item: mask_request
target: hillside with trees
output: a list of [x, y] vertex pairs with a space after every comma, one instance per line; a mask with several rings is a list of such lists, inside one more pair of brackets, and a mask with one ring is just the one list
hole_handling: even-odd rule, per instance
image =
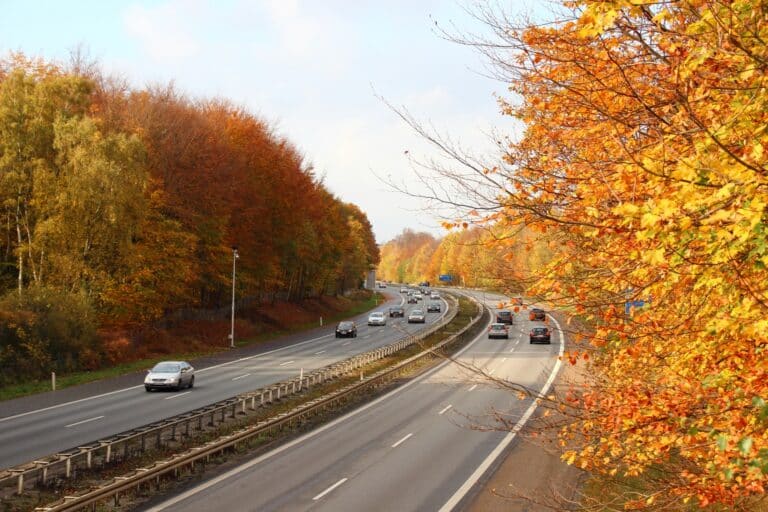
[[77, 60], [65, 66], [13, 54], [0, 62], [0, 194], [2, 234], [0, 248], [0, 384], [59, 371], [98, 367], [106, 360], [103, 332], [141, 330], [183, 308], [215, 309], [228, 306], [230, 298], [233, 246], [239, 250], [237, 294], [257, 301], [300, 300], [312, 296], [341, 293], [359, 286], [365, 272], [379, 261], [378, 249], [367, 216], [356, 206], [339, 200], [327, 189], [300, 152], [261, 119], [223, 100], [190, 100], [170, 85], [136, 89], [118, 79], [104, 76], [96, 66]]

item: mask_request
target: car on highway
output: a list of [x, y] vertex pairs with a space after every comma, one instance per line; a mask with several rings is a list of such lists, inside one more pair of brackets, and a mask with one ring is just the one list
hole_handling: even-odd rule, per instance
[[401, 287], [400, 289], [400, 293], [408, 293], [408, 289], [405, 287]]
[[418, 292], [417, 292], [412, 296], [417, 300], [422, 300], [423, 298], [422, 294]]
[[381, 288], [387, 288], [387, 284], [382, 282], [383, 283], [379, 283], [378, 287]]
[[510, 324], [510, 325], [514, 324], [514, 316], [512, 312], [508, 310], [500, 310], [496, 312], [496, 323]]
[[337, 325], [335, 333], [336, 338], [347, 337], [357, 337], [357, 329], [356, 325], [354, 321], [342, 321]]
[[397, 317], [404, 317], [405, 315], [405, 309], [401, 306], [394, 306], [389, 308], [389, 314], [390, 318]]
[[536, 321], [540, 320], [543, 321], [546, 319], [546, 315], [545, 311], [539, 308], [532, 308], [529, 314], [529, 319], [532, 321]]
[[383, 311], [377, 311], [370, 314], [367, 322], [369, 326], [386, 326], [386, 317]]
[[184, 387], [192, 388], [194, 386], [195, 376], [194, 368], [187, 362], [183, 361], [164, 361], [156, 364], [147, 374], [144, 380], [144, 385], [147, 392], [152, 391], [154, 389], [171, 389], [178, 390]]
[[441, 304], [438, 302], [432, 302], [428, 305], [427, 310], [427, 312], [440, 312], [441, 310]]
[[536, 343], [542, 343], [551, 344], [551, 337], [550, 330], [545, 327], [534, 327], [530, 332], [529, 337], [529, 341], [531, 344]]
[[415, 304], [419, 302], [418, 301], [417, 299], [414, 295], [410, 295], [407, 300], [407, 303], [411, 304], [411, 303]]
[[434, 300], [440, 299], [440, 296], [438, 292], [434, 292], [434, 291], [430, 293], [430, 298]]
[[424, 312], [420, 309], [414, 309], [409, 315], [407, 319], [408, 323], [425, 323], [425, 316]]
[[489, 326], [488, 334], [488, 338], [502, 338], [509, 339], [509, 328], [507, 324], [499, 323], [494, 323]]

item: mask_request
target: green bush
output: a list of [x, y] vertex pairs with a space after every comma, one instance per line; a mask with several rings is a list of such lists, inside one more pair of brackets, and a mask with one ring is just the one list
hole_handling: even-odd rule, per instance
[[21, 296], [16, 292], [10, 293], [0, 299], [0, 386], [45, 377], [52, 371], [63, 372], [94, 368], [103, 359], [96, 334], [96, 320], [92, 304], [83, 292], [68, 293], [47, 288], [31, 288], [25, 290]]

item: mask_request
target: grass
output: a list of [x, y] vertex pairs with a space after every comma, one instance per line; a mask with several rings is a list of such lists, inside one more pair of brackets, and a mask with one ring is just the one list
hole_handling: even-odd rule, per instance
[[[105, 379], [116, 377], [150, 368], [159, 361], [173, 359], [190, 360], [221, 351], [220, 349], [200, 352], [182, 352], [133, 361], [98, 370], [78, 372], [65, 375], [56, 375], [56, 390]], [[52, 390], [50, 378], [19, 383], [4, 387], [0, 387], [0, 402]], [[342, 319], [351, 317], [372, 309], [382, 302], [383, 298], [379, 293], [375, 293], [365, 300], [353, 302], [352, 306], [347, 310], [336, 313], [324, 319], [324, 325], [328, 325]], [[235, 342], [237, 347], [245, 347], [264, 342], [280, 336], [304, 331], [320, 326], [314, 322], [308, 322], [303, 324], [295, 325], [288, 329], [279, 329]]]

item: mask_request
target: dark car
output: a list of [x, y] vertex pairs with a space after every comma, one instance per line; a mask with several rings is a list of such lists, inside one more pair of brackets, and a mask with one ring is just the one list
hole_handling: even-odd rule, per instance
[[414, 295], [410, 295], [408, 298], [407, 302], [410, 304], [411, 303], [415, 304], [418, 303], [418, 300], [416, 296]]
[[546, 314], [544, 310], [537, 308], [532, 308], [529, 314], [529, 319], [532, 321], [544, 321], [546, 318]]
[[508, 324], [510, 325], [514, 324], [514, 316], [512, 312], [508, 310], [499, 310], [496, 314], [496, 323]]
[[440, 312], [441, 310], [441, 304], [438, 302], [432, 302], [428, 305], [427, 310], [427, 312]]
[[509, 329], [508, 325], [501, 323], [494, 323], [490, 325], [488, 333], [488, 338], [502, 338], [509, 339]]
[[336, 338], [345, 337], [357, 337], [357, 331], [356, 324], [352, 321], [342, 321], [337, 325], [335, 334]]
[[551, 344], [551, 337], [550, 330], [545, 327], [534, 327], [530, 332], [529, 339], [531, 344], [536, 343], [542, 343]]
[[389, 308], [389, 316], [392, 317], [404, 317], [405, 315], [405, 311], [403, 307], [401, 306], [394, 306]]

